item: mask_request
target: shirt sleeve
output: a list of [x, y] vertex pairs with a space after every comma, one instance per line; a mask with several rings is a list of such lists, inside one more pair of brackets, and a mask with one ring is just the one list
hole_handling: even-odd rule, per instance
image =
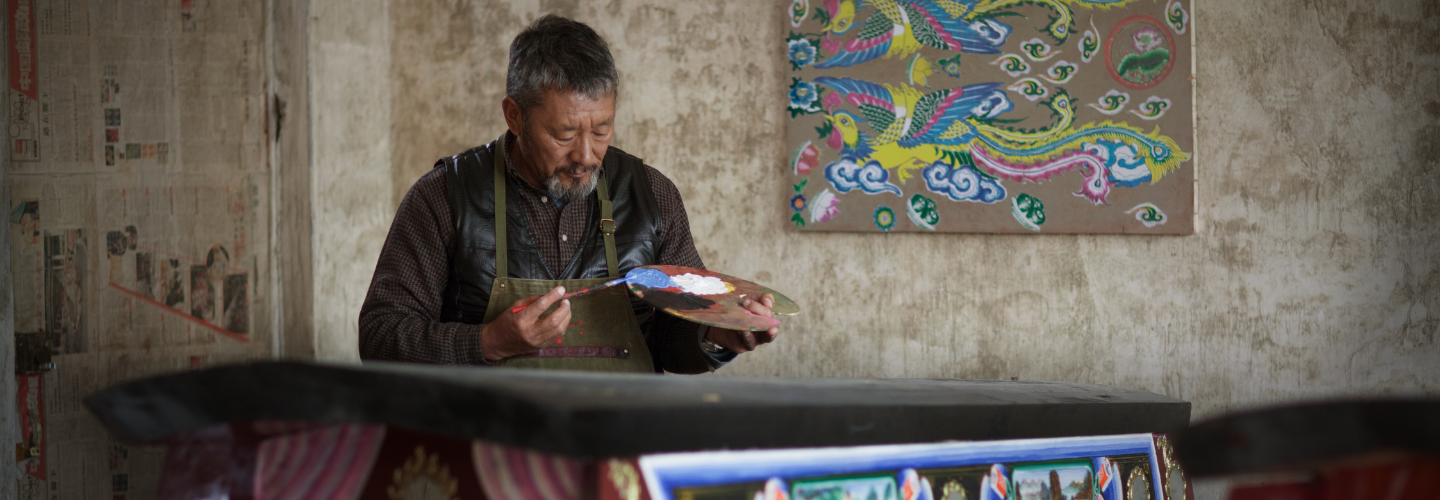
[[[716, 370], [735, 358], [738, 354], [729, 352], [713, 354], [706, 351], [700, 346], [708, 327], [656, 310], [648, 323], [647, 343], [659, 369], [670, 372], [685, 374], [702, 373]], [[704, 265], [695, 248], [682, 198], [674, 184], [656, 169], [646, 165], [648, 177], [655, 195], [662, 222], [662, 236], [657, 263], [664, 265], [672, 265], [705, 269]]]
[[480, 341], [482, 326], [440, 321], [443, 293], [449, 278], [451, 250], [455, 239], [454, 216], [447, 195], [444, 171], [437, 168], [421, 177], [407, 194], [401, 203], [381, 251], [374, 275], [359, 317], [359, 351], [363, 360], [419, 362], [441, 364], [488, 364], [482, 354]]

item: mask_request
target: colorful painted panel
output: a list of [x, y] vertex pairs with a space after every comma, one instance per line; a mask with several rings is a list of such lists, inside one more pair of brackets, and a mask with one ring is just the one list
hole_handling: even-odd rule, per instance
[[[1163, 437], [1142, 434], [1134, 435], [925, 444], [752, 451], [683, 453], [641, 456], [639, 466], [652, 500], [848, 500], [1185, 500], [1189, 495], [1176, 465], [1170, 464]], [[1165, 487], [1172, 478], [1176, 488]]]
[[1188, 0], [792, 0], [787, 11], [787, 87], [790, 224], [801, 230], [842, 231], [1127, 233], [1192, 234], [1194, 197], [1192, 43]]

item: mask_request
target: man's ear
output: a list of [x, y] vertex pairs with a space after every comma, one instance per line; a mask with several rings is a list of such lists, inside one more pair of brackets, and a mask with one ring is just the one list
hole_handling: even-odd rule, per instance
[[523, 134], [524, 120], [523, 111], [518, 103], [512, 97], [507, 96], [502, 99], [502, 109], [510, 133], [520, 138]]

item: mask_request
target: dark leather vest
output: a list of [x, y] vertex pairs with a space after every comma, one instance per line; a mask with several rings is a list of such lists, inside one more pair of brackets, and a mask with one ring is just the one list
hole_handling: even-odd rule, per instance
[[[434, 168], [444, 168], [448, 193], [455, 218], [456, 240], [450, 258], [450, 279], [445, 291], [440, 321], [480, 324], [485, 316], [496, 271], [495, 260], [494, 168], [506, 168], [499, 154], [499, 142], [495, 141], [437, 161]], [[663, 226], [643, 161], [611, 146], [602, 163], [614, 209], [615, 241], [620, 276], [636, 267], [657, 262]], [[507, 175], [506, 217], [508, 228], [508, 273], [510, 277], [547, 280], [603, 278], [608, 276], [604, 243], [600, 230], [600, 211], [595, 193], [579, 203], [593, 203], [588, 228], [571, 261], [557, 274], [546, 265], [515, 194], [526, 181]]]

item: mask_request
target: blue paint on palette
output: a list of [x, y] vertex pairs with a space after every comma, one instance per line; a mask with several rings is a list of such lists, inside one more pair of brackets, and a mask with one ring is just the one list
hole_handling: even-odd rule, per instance
[[626, 274], [625, 281], [630, 284], [650, 288], [661, 288], [674, 287], [675, 285], [668, 275], [661, 271], [653, 269], [643, 268], [634, 268]]

